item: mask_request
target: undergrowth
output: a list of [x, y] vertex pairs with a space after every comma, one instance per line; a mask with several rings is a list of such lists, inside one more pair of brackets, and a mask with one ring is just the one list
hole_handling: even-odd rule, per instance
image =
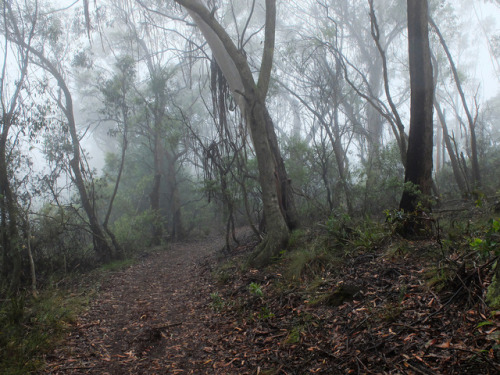
[[40, 291], [34, 296], [29, 292], [20, 293], [7, 299], [0, 301], [0, 374], [17, 375], [38, 372], [44, 365], [43, 357], [54, 349], [61, 341], [80, 313], [88, 306], [90, 298], [94, 295], [99, 286], [102, 279], [111, 272], [115, 272], [133, 265], [137, 261], [133, 259], [126, 259], [108, 263], [86, 274], [69, 274], [64, 278], [57, 281], [53, 280], [52, 286]]
[[360, 221], [356, 221], [345, 215], [333, 215], [324, 223], [320, 223], [315, 227], [292, 232], [288, 249], [282, 256], [283, 264], [283, 273], [288, 281], [293, 282], [313, 281], [318, 278], [323, 278], [335, 275], [346, 260], [361, 253], [375, 251], [384, 245], [392, 235], [392, 230], [388, 226], [367, 219]]
[[36, 297], [21, 295], [2, 302], [0, 309], [0, 374], [23, 374], [38, 371], [43, 364], [42, 356], [51, 351], [60, 341], [70, 324], [75, 321], [77, 314], [88, 304], [88, 296], [81, 294], [67, 294], [62, 290], [46, 290]]
[[[403, 213], [395, 211], [387, 214], [387, 221], [378, 223], [368, 220], [354, 220], [346, 215], [334, 215], [324, 222], [292, 232], [286, 251], [282, 251], [267, 269], [238, 269], [238, 262], [245, 260], [231, 256], [214, 275], [225, 275], [216, 296], [225, 302], [217, 311], [223, 323], [233, 317], [246, 335], [259, 334], [269, 326], [272, 332], [279, 330], [276, 340], [299, 358], [288, 370], [309, 366], [308, 352], [331, 353], [330, 336], [335, 335], [334, 349], [341, 346], [342, 338], [360, 347], [358, 355], [351, 356], [352, 350], [337, 351], [342, 358], [339, 363], [360, 363], [359, 352], [366, 363], [372, 365], [377, 361], [368, 355], [375, 344], [378, 350], [391, 356], [390, 363], [376, 368], [385, 371], [393, 365], [403, 366], [408, 360], [410, 351], [420, 356], [419, 348], [426, 346], [425, 358], [433, 363], [429, 368], [440, 369], [452, 366], [456, 369], [455, 373], [478, 373], [477, 369], [494, 368], [500, 355], [500, 341], [495, 333], [500, 324], [492, 318], [498, 316], [492, 304], [486, 305], [485, 300], [500, 301], [500, 294], [485, 293], [496, 281], [500, 284], [500, 266], [495, 266], [495, 261], [500, 254], [500, 218], [491, 218], [491, 213], [483, 211], [460, 220], [455, 213], [450, 215], [427, 214], [409, 218]], [[401, 229], [410, 220], [420, 220], [424, 230], [408, 239], [401, 235]], [[470, 352], [463, 352], [454, 362], [439, 354], [442, 350], [455, 350], [455, 345], [459, 348], [470, 345]], [[432, 331], [444, 326], [448, 327], [440, 340], [432, 337]], [[333, 356], [327, 355], [322, 361], [336, 361]], [[226, 264], [231, 264], [229, 274]], [[302, 319], [306, 315], [312, 318], [306, 320]]]

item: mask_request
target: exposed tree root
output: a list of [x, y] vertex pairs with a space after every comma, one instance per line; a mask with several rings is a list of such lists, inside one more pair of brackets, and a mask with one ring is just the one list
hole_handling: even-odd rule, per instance
[[259, 244], [251, 255], [248, 261], [248, 266], [255, 268], [260, 268], [264, 267], [268, 265], [275, 259], [279, 256], [280, 252], [286, 249], [288, 242], [289, 238], [289, 234], [288, 229], [279, 233], [271, 234], [267, 234], [263, 241]]

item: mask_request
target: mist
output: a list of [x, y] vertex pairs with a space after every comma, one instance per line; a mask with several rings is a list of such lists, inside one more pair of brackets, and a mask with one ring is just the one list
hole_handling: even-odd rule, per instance
[[[82, 277], [97, 280], [93, 273], [116, 263], [132, 269], [124, 272], [123, 283], [135, 289], [133, 278], [139, 279], [132, 305], [155, 279], [142, 278], [150, 269], [171, 274], [158, 282], [161, 290], [171, 284], [182, 290], [174, 311], [182, 310], [184, 302], [201, 309], [186, 288], [198, 279], [214, 314], [228, 313], [229, 306], [252, 310], [252, 324], [268, 323], [287, 309], [280, 299], [266, 301], [266, 288], [275, 277], [287, 285], [312, 282], [313, 295], [297, 286], [304, 298], [292, 313], [313, 302], [333, 308], [372, 294], [387, 297], [384, 290], [363, 290], [360, 285], [373, 286], [367, 275], [370, 266], [399, 288], [388, 324], [404, 316], [408, 289], [425, 284], [404, 261], [392, 266], [402, 278], [394, 278], [383, 266], [390, 257], [406, 256], [416, 240], [418, 249], [439, 248], [443, 259], [430, 257], [437, 265], [452, 264], [428, 285], [443, 287], [433, 292], [437, 301], [451, 280], [468, 280], [469, 298], [486, 322], [486, 309], [498, 305], [498, 218], [500, 194], [500, 6], [498, 1], [276, 0], [79, 0], [1, 1], [1, 81], [2, 117], [0, 129], [0, 302], [21, 316], [11, 320], [0, 304], [0, 321], [19, 328], [27, 316], [22, 302], [39, 303], [38, 294]], [[274, 329], [286, 333], [279, 346], [299, 350], [297, 366], [266, 364], [268, 372], [261, 372], [259, 353], [249, 350], [249, 362], [239, 358], [224, 365], [258, 368], [257, 373], [303, 373], [315, 370], [305, 359], [306, 322], [286, 322]], [[135, 331], [133, 347], [117, 352], [132, 363], [168, 338], [164, 328], [179, 327], [182, 314], [175, 313], [168, 323], [147, 326], [151, 334]], [[227, 262], [213, 267], [215, 275], [251, 295], [252, 301], [242, 307], [199, 275], [190, 262], [203, 262], [204, 256]], [[364, 255], [371, 262], [359, 283], [350, 267]], [[349, 369], [357, 361], [347, 356], [338, 368]], [[267, 270], [275, 264], [285, 268], [270, 278]], [[478, 352], [494, 350], [485, 344], [471, 343]], [[155, 293], [152, 304], [160, 312], [164, 307]], [[113, 280], [110, 294], [122, 287], [119, 279]], [[374, 371], [390, 371], [373, 361]], [[148, 269], [134, 268], [143, 258]], [[424, 259], [428, 273], [439, 275]], [[103, 302], [111, 316], [116, 308]], [[327, 369], [311, 357], [320, 372]], [[435, 303], [420, 295], [430, 309]], [[337, 292], [346, 292], [337, 306]], [[92, 312], [93, 322], [101, 319], [98, 312]], [[185, 368], [196, 372], [197, 362]], [[422, 260], [406, 258], [414, 266]], [[192, 355], [201, 363], [201, 351]], [[451, 304], [440, 300], [441, 310]], [[333, 349], [324, 347], [319, 357]], [[372, 301], [374, 312], [381, 303]]]

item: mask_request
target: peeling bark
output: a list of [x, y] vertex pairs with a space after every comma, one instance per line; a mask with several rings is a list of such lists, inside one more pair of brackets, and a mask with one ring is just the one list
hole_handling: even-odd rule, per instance
[[[270, 262], [286, 245], [289, 235], [289, 229], [280, 208], [275, 180], [275, 171], [279, 175], [280, 183], [284, 188], [285, 195], [292, 189], [287, 186], [286, 170], [281, 168], [281, 158], [270, 119], [265, 103], [265, 99], [269, 85], [274, 49], [274, 29], [276, 13], [276, 7], [275, 0], [266, 0], [266, 25], [263, 55], [258, 84], [256, 84], [245, 56], [236, 46], [223, 28], [200, 0], [174, 0], [179, 4], [185, 7], [204, 35], [232, 91], [236, 101], [244, 116], [250, 129], [258, 164], [259, 180], [262, 190], [262, 197], [267, 226], [267, 233], [265, 239], [259, 246], [249, 264], [259, 267], [264, 266]], [[292, 207], [293, 197], [289, 195], [286, 202], [287, 206]]]

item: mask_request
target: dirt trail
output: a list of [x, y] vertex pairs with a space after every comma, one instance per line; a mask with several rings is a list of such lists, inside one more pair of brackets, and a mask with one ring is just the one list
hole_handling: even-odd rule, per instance
[[209, 336], [214, 334], [209, 329], [211, 311], [208, 307], [211, 289], [209, 272], [201, 264], [213, 256], [223, 243], [214, 239], [202, 242], [180, 243], [169, 245], [169, 249], [151, 254], [127, 269], [115, 273], [103, 283], [97, 298], [92, 302], [89, 310], [79, 318], [63, 347], [46, 359], [48, 364], [45, 373], [50, 374], [201, 374], [210, 373], [210, 361], [206, 356], [211, 352], [206, 343]]
[[[135, 265], [108, 278], [87, 312], [80, 317], [64, 344], [47, 361], [46, 374], [205, 374], [224, 375], [385, 373], [394, 374], [500, 374], [499, 347], [500, 313], [489, 311], [482, 298], [489, 275], [477, 268], [460, 278], [461, 284], [450, 283], [437, 294], [428, 286], [427, 271], [436, 269], [431, 256], [438, 248], [434, 241], [393, 244], [389, 246], [400, 249], [409, 246], [404, 254], [388, 253], [386, 248], [363, 253], [352, 252], [341, 264], [335, 263], [312, 293], [309, 289], [313, 279], [305, 275], [303, 281], [283, 290], [284, 279], [280, 269], [272, 267], [264, 271], [250, 270], [240, 273], [237, 265], [255, 245], [248, 233], [239, 233], [246, 239], [227, 256], [224, 272], [217, 272], [218, 285], [211, 285], [216, 250], [222, 247], [223, 241], [212, 238], [199, 242], [173, 244], [166, 250], [151, 254]], [[209, 295], [216, 291], [219, 295], [221, 307]], [[355, 290], [355, 299], [345, 294], [348, 287]], [[310, 303], [314, 297], [319, 303]], [[253, 293], [252, 284], [258, 288]]]

